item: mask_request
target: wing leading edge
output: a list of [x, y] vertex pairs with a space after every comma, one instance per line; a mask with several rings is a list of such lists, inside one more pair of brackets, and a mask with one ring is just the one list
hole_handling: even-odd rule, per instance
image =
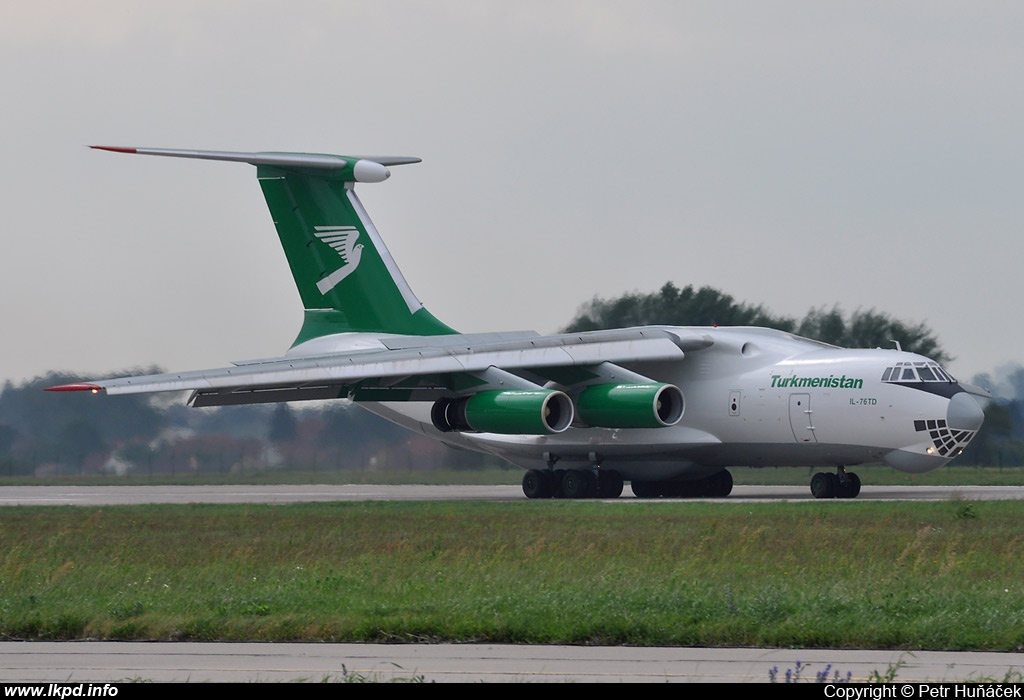
[[378, 348], [304, 356], [290, 356], [243, 363], [218, 369], [94, 380], [52, 387], [48, 391], [104, 391], [110, 395], [192, 390], [191, 405], [206, 406], [345, 398], [361, 401], [432, 401], [506, 391], [530, 392], [554, 385], [578, 392], [593, 386], [649, 384], [650, 380], [615, 364], [681, 360], [687, 352], [711, 346], [712, 338], [697, 331], [687, 333], [655, 327], [548, 336], [530, 335], [515, 337], [493, 335], [409, 336], [380, 337]]

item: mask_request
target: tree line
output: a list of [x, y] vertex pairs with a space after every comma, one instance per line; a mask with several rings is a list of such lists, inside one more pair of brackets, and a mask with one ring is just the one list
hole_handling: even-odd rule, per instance
[[696, 289], [691, 285], [681, 289], [669, 281], [659, 291], [647, 294], [629, 293], [609, 300], [595, 298], [582, 306], [563, 332], [577, 332], [646, 325], [705, 326], [760, 326], [773, 328], [841, 347], [893, 347], [896, 340], [904, 350], [921, 354], [942, 363], [951, 359], [925, 323], [908, 323], [876, 310], [857, 310], [847, 314], [837, 306], [830, 308], [813, 308], [801, 319], [775, 315], [762, 306], [735, 301], [732, 296], [707, 286]]
[[435, 470], [453, 468], [479, 468], [486, 463], [479, 454], [457, 453], [421, 435], [407, 431], [348, 402], [332, 402], [310, 408], [287, 404], [194, 408], [186, 407], [187, 394], [120, 395], [44, 392], [46, 387], [83, 380], [78, 376], [53, 373], [16, 385], [8, 381], [0, 394], [0, 476], [55, 476], [102, 474], [221, 474], [298, 468], [316, 471], [343, 470]]

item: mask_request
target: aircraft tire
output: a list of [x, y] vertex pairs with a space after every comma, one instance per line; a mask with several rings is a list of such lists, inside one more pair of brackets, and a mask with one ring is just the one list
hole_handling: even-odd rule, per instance
[[696, 481], [667, 481], [658, 483], [660, 495], [666, 498], [686, 498], [693, 497], [699, 494], [701, 483]]
[[553, 495], [554, 487], [552, 474], [549, 472], [533, 469], [527, 471], [523, 478], [522, 485], [523, 491], [525, 496], [530, 499], [549, 498]]
[[631, 490], [637, 498], [647, 499], [648, 498], [656, 498], [661, 495], [660, 482], [633, 480], [631, 482]]
[[854, 473], [849, 473], [848, 475], [851, 481], [852, 487], [852, 492], [849, 498], [854, 498], [858, 496], [860, 492], [861, 488], [861, 481], [858, 475]]
[[566, 470], [562, 469], [556, 469], [552, 471], [552, 497], [557, 499], [566, 498], [562, 486]]
[[591, 472], [583, 470], [574, 470], [567, 470], [562, 480], [562, 492], [566, 498], [574, 499], [589, 498], [596, 494], [597, 486], [596, 480]]
[[705, 481], [705, 494], [709, 497], [722, 498], [726, 497], [731, 493], [734, 483], [731, 473], [727, 470], [723, 470], [709, 477]]
[[861, 487], [861, 481], [855, 473], [849, 472], [846, 474], [848, 482], [845, 486], [840, 483], [836, 483], [836, 497], [840, 498], [849, 499], [856, 498], [859, 494]]
[[612, 470], [608, 471], [598, 471], [598, 479], [597, 498], [618, 498], [622, 493], [624, 486], [624, 482], [622, 477], [617, 471]]
[[835, 498], [838, 484], [838, 479], [834, 474], [826, 472], [818, 472], [811, 478], [810, 488], [812, 495], [817, 499]]

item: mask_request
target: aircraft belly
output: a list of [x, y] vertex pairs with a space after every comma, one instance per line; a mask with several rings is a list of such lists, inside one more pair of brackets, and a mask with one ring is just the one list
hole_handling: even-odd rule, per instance
[[440, 432], [432, 424], [430, 416], [431, 404], [422, 402], [359, 402], [360, 406], [397, 424], [451, 445], [494, 454], [511, 459], [515, 457], [540, 458], [547, 452], [565, 459], [588, 460], [595, 454], [602, 458], [657, 458], [683, 459], [695, 448], [718, 444], [719, 440], [707, 432], [684, 426], [653, 429], [615, 429], [589, 428], [573, 429], [554, 435], [508, 435], [489, 433], [476, 433]]
[[[397, 403], [377, 404], [362, 403], [366, 408], [390, 420], [456, 447], [493, 454], [524, 468], [543, 468], [547, 465], [546, 456], [557, 456], [562, 466], [589, 464], [595, 456], [603, 467], [622, 471], [629, 478], [669, 478], [686, 474], [694, 476], [729, 466], [814, 466], [881, 462], [884, 451], [859, 445], [799, 444], [790, 437], [783, 442], [773, 438], [755, 439], [748, 442], [722, 442], [708, 432], [686, 426], [649, 430], [578, 429], [551, 436], [532, 436], [462, 433], [440, 433], [429, 423], [430, 404]], [[773, 436], [786, 433], [774, 427], [768, 433]]]
[[737, 466], [762, 467], [822, 467], [842, 465], [849, 466], [868, 463], [879, 463], [883, 461], [884, 450], [868, 446], [845, 444], [801, 443], [731, 443], [714, 450], [700, 451], [694, 456], [702, 463], [724, 467]]

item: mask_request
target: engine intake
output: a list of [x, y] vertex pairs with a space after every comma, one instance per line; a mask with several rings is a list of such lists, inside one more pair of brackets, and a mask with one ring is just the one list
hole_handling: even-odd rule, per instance
[[535, 390], [493, 390], [480, 392], [468, 397], [451, 399], [443, 398], [435, 402], [430, 412], [433, 426], [442, 432], [463, 431], [487, 432], [505, 434], [553, 434], [563, 432], [571, 425], [574, 415], [573, 403], [564, 392], [539, 389]]
[[595, 427], [620, 428], [655, 428], [672, 426], [679, 422], [683, 414], [685, 404], [683, 394], [679, 388], [671, 384], [655, 383], [636, 384], [599, 384], [587, 388], [578, 395], [576, 405], [579, 417], [586, 424]]

